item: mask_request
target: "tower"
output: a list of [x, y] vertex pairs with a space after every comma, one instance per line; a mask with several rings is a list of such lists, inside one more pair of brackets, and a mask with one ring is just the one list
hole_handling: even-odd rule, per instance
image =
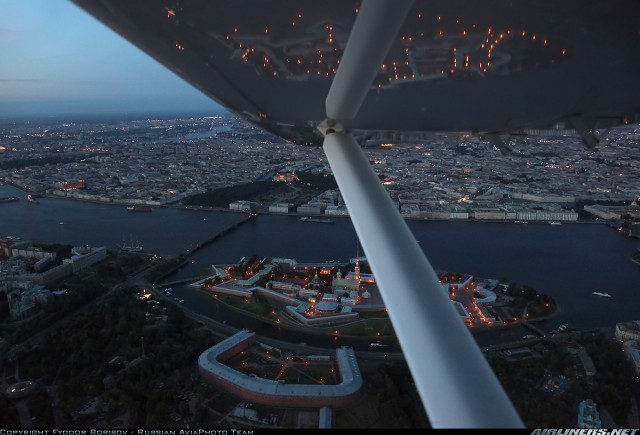
[[354, 279], [358, 284], [359, 286], [361, 279], [360, 273], [359, 256], [359, 246], [357, 243], [357, 249], [355, 266], [354, 271]]
[[319, 277], [317, 269], [314, 276], [309, 286], [309, 288], [318, 288], [323, 284]]

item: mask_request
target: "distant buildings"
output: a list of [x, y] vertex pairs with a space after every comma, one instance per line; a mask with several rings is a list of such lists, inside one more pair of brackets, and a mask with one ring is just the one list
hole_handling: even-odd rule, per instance
[[[266, 139], [263, 131], [230, 114], [225, 116], [161, 120], [78, 122], [63, 127], [56, 121], [18, 125], [10, 132], [0, 133], [3, 158], [11, 160], [69, 157], [68, 163], [0, 169], [0, 180], [31, 191], [105, 203], [162, 205], [178, 201], [187, 196], [256, 180], [268, 173], [273, 177], [274, 163], [279, 165], [274, 179], [289, 183], [302, 171], [331, 172], [321, 148], [291, 146], [283, 141]], [[409, 136], [395, 132], [353, 132], [362, 144], [386, 145], [366, 147], [367, 156], [393, 199], [406, 217], [424, 219], [483, 219], [482, 212], [472, 217], [475, 208], [499, 208], [511, 203], [523, 206], [521, 211], [535, 214], [528, 217], [514, 217], [515, 211], [504, 210], [504, 220], [574, 220], [575, 210], [570, 209], [577, 200], [633, 200], [640, 187], [640, 151], [637, 146], [637, 129], [629, 126], [612, 129], [599, 145], [597, 156], [583, 151], [580, 138], [574, 133], [559, 137], [557, 131], [519, 137], [517, 150], [509, 156], [496, 155], [490, 140], [469, 134], [413, 133]], [[348, 216], [337, 190], [310, 200], [313, 205], [322, 204], [324, 214]], [[295, 45], [301, 56], [318, 56], [317, 49]], [[187, 128], [196, 138], [186, 141], [175, 132]], [[563, 216], [545, 216], [556, 205]], [[309, 73], [304, 69], [290, 73], [304, 77]], [[46, 146], [52, 142], [65, 144], [63, 148]], [[278, 66], [287, 69], [299, 64], [293, 62]], [[77, 165], [79, 157], [84, 161], [100, 164]], [[408, 68], [414, 68], [423, 61], [416, 59]], [[242, 35], [234, 32], [229, 43]], [[255, 59], [262, 65], [262, 54]], [[328, 66], [324, 61], [317, 68]]]
[[250, 212], [254, 212], [258, 209], [258, 204], [254, 202], [243, 200], [239, 200], [229, 204], [229, 208], [231, 211]]
[[602, 425], [599, 412], [598, 412], [596, 403], [589, 399], [581, 401], [578, 407], [579, 408], [578, 417], [578, 428], [594, 429], [602, 428]]
[[37, 312], [37, 307], [34, 301], [31, 297], [31, 291], [20, 292], [19, 290], [14, 290], [7, 295], [10, 314], [12, 319], [17, 320], [23, 319]]
[[588, 384], [592, 384], [597, 371], [592, 359], [591, 358], [583, 347], [577, 348], [567, 348], [568, 352], [578, 358], [583, 368], [585, 377]]
[[640, 340], [640, 320], [635, 320], [637, 321], [632, 321], [620, 323], [617, 323], [615, 329], [615, 335], [617, 339], [621, 341], [634, 340]]
[[628, 215], [635, 219], [640, 218], [640, 207], [634, 202], [628, 206], [612, 206], [590, 205], [585, 205], [583, 210], [599, 218], [606, 220], [620, 220], [624, 215]]
[[46, 285], [71, 273], [73, 269], [68, 265], [64, 264], [47, 269], [48, 264], [54, 261], [56, 257], [55, 252], [48, 252], [38, 247], [33, 246], [31, 241], [6, 237], [8, 238], [0, 239], [0, 253], [9, 259], [0, 263], [0, 290], [11, 290], [14, 288], [21, 288], [25, 289], [34, 283]]
[[340, 205], [336, 206], [327, 206], [325, 210], [325, 215], [334, 216], [349, 216], [349, 213], [345, 205]]
[[297, 208], [297, 213], [305, 215], [319, 215], [323, 214], [327, 206], [323, 204], [313, 204], [307, 203], [309, 204], [304, 204], [298, 207]]
[[269, 213], [279, 213], [286, 214], [291, 213], [294, 209], [293, 204], [291, 203], [274, 203], [269, 206]]
[[[578, 220], [578, 213], [573, 210], [564, 208], [559, 204], [563, 202], [572, 203], [574, 199], [563, 201], [556, 197], [534, 196], [535, 200], [531, 198], [529, 194], [515, 194], [511, 198], [520, 197], [521, 201], [517, 202], [501, 199], [484, 199], [480, 201], [468, 201], [460, 203], [456, 202], [452, 204], [447, 201], [435, 201], [416, 199], [402, 199], [398, 201], [398, 206], [403, 217], [415, 219], [436, 220], [469, 220], [514, 222], [515, 221], [529, 221], [538, 222], [553, 221], [574, 222]], [[338, 192], [334, 190], [327, 191], [308, 202], [299, 206], [294, 211], [291, 204], [275, 203], [269, 206], [269, 213], [294, 213], [308, 215], [348, 216], [350, 215]], [[532, 206], [530, 202], [539, 202]]]
[[285, 173], [280, 173], [273, 176], [272, 181], [281, 182], [291, 182], [298, 181], [298, 175], [294, 173], [287, 172]]
[[0, 291], [6, 291], [10, 317], [16, 320], [24, 319], [36, 313], [41, 307], [46, 305], [54, 299], [54, 293], [45, 288], [45, 286], [71, 274], [82, 270], [106, 258], [107, 252], [106, 247], [93, 248], [88, 246], [76, 247], [72, 249], [73, 255], [56, 266], [45, 268], [57, 258], [55, 253], [45, 251], [38, 247], [34, 247], [30, 241], [24, 241], [13, 238], [0, 239], [0, 250], [8, 259], [0, 262]]
[[103, 246], [94, 248], [87, 245], [80, 247], [74, 247], [72, 250], [73, 255], [71, 258], [63, 260], [63, 264], [67, 264], [71, 265], [73, 272], [77, 272], [89, 267], [105, 259], [107, 254], [107, 248]]
[[640, 376], [640, 320], [621, 323], [617, 323], [615, 329], [615, 335], [617, 339], [623, 342], [623, 348], [627, 357], [632, 365], [636, 376]]

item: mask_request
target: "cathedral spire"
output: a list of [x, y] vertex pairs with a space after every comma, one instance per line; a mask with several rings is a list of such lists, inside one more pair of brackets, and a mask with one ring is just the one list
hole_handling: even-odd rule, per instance
[[359, 246], [357, 242], [357, 252], [355, 264], [354, 274], [354, 278], [357, 283], [360, 284], [361, 278], [360, 274], [359, 255]]

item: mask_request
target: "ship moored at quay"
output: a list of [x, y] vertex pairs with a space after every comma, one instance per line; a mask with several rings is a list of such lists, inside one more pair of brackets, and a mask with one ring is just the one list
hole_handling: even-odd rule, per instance
[[132, 206], [128, 206], [125, 208], [129, 211], [144, 212], [152, 212], [152, 208], [148, 206], [140, 205], [130, 205]]
[[300, 221], [305, 222], [327, 223], [331, 224], [335, 221], [329, 218], [312, 217], [306, 216], [300, 218]]

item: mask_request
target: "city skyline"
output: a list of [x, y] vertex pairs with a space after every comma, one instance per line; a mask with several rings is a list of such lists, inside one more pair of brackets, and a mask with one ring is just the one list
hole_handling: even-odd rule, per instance
[[123, 38], [68, 0], [47, 1], [43, 0], [28, 1], [6, 0], [0, 20], [0, 41], [3, 46], [3, 61], [0, 65], [0, 117], [86, 114], [188, 112], [220, 112], [223, 108]]
[[[537, 289], [552, 290], [563, 308], [553, 322], [578, 327], [577, 340], [559, 348], [556, 344], [564, 342], [564, 328], [556, 341], [548, 323], [541, 326], [551, 338], [529, 343], [532, 334], [527, 330], [505, 329], [508, 338], [515, 339], [508, 349], [488, 352], [490, 344], [483, 346], [483, 354], [494, 363], [515, 402], [520, 404], [526, 425], [553, 425], [572, 428], [576, 423], [575, 405], [564, 405], [563, 395], [571, 383], [577, 386], [569, 392], [577, 401], [590, 397], [601, 411], [613, 409], [619, 422], [627, 416], [628, 390], [619, 402], [605, 400], [598, 391], [613, 388], [620, 392], [620, 381], [630, 379], [622, 352], [616, 349], [617, 342], [601, 340], [599, 346], [580, 351], [580, 334], [593, 342], [592, 328], [599, 327], [609, 330], [620, 322], [635, 319], [631, 295], [638, 270], [627, 258], [637, 242], [627, 240], [603, 225], [525, 225], [473, 222], [413, 222], [415, 237], [425, 249], [437, 249], [429, 256], [435, 264], [446, 265], [448, 270], [473, 271], [474, 277], [498, 277], [504, 275]], [[272, 165], [286, 162], [288, 169], [316, 166], [322, 158], [309, 155], [314, 148], [272, 144], [278, 154], [269, 154], [268, 147], [257, 147], [265, 139], [260, 130], [230, 116], [183, 119], [82, 122], [13, 122], [7, 132], [6, 161], [19, 162], [21, 157], [44, 155], [44, 150], [58, 151], [47, 144], [64, 143], [64, 156], [76, 156], [69, 164], [37, 165], [20, 169], [5, 169], [4, 178], [14, 185], [37, 180], [51, 184], [59, 176], [88, 180], [87, 186], [103, 186], [116, 197], [140, 190], [156, 196], [161, 186], [172, 191], [180, 187], [172, 181], [202, 181], [195, 160], [205, 164], [204, 173], [234, 175], [261, 175]], [[634, 180], [634, 161], [635, 128], [615, 130], [607, 143], [600, 146], [597, 154], [584, 152], [577, 139], [533, 139], [509, 157], [487, 154], [488, 142], [468, 140], [455, 146], [458, 139], [441, 137], [435, 149], [399, 146], [368, 149], [374, 165], [399, 182], [387, 186], [427, 186], [432, 193], [440, 192], [438, 204], [446, 193], [458, 205], [455, 193], [479, 184], [477, 193], [496, 193], [483, 190], [492, 180], [492, 174], [509, 177], [509, 187], [515, 195], [518, 183], [551, 187], [546, 175], [558, 182], [561, 173], [569, 184], [584, 184], [593, 187], [605, 187], [614, 179]], [[43, 196], [34, 202], [24, 201], [22, 194], [8, 189], [3, 196], [20, 195], [20, 199], [3, 204], [3, 228], [9, 235], [38, 240], [45, 234], [56, 237], [51, 242], [78, 240], [73, 246], [113, 246], [130, 233], [144, 242], [145, 249], [154, 252], [163, 245], [170, 248], [158, 252], [170, 252], [198, 244], [216, 228], [220, 228], [234, 214], [202, 209], [158, 207], [151, 213], [130, 213], [123, 205], [68, 201], [72, 192], [88, 194], [91, 190], [68, 190], [68, 184], [59, 189], [68, 199]], [[348, 219], [340, 219], [330, 226], [302, 223], [298, 217], [262, 214], [250, 224], [228, 235], [189, 258], [186, 276], [215, 264], [226, 264], [253, 252], [260, 258], [275, 255], [308, 259], [342, 258], [354, 254], [354, 232]], [[185, 384], [162, 374], [145, 381], [145, 389], [160, 398], [149, 412], [149, 421], [128, 423], [161, 427], [183, 424], [207, 426], [212, 420], [212, 411], [228, 413], [242, 406], [234, 406], [239, 399], [220, 390], [216, 395], [224, 406], [207, 407], [204, 402], [211, 399], [210, 388], [197, 377]], [[129, 398], [126, 387], [137, 372], [124, 369], [119, 376], [111, 376], [113, 359], [120, 355], [139, 355], [138, 329], [124, 325], [136, 336], [130, 348], [114, 341], [115, 330], [103, 331], [107, 345], [96, 350], [97, 364], [65, 372], [66, 376], [50, 386], [87, 385], [87, 389], [71, 389], [72, 394], [65, 393], [59, 404], [94, 403], [95, 394], [86, 390], [99, 384], [99, 402], [114, 407], [114, 417], [126, 411], [126, 402], [111, 398], [116, 393]], [[150, 331], [174, 321], [169, 313], [165, 321], [160, 310], [209, 306], [193, 296], [188, 289], [175, 285], [175, 300], [134, 303], [134, 298], [124, 296], [116, 301], [130, 301], [131, 313], [145, 314], [144, 345], [152, 365], [168, 358], [158, 353], [162, 342]], [[620, 372], [615, 383], [597, 381], [586, 395], [580, 389], [582, 372], [593, 373], [567, 360], [568, 380], [553, 373], [541, 378], [534, 373], [519, 373], [518, 358], [527, 358], [538, 367], [553, 367], [548, 361], [564, 354], [564, 349], [574, 349], [600, 371]], [[216, 343], [203, 335], [197, 340], [181, 331], [175, 340], [193, 351], [182, 352], [184, 362], [166, 369], [193, 371], [197, 357]], [[56, 417], [33, 411], [22, 426], [28, 427], [33, 416], [37, 428], [50, 421], [98, 421], [96, 426], [117, 425], [98, 412], [78, 417], [73, 406]], [[394, 404], [411, 403], [414, 411], [399, 419], [424, 426], [421, 405], [413, 388], [402, 390]], [[248, 360], [239, 355], [226, 372], [245, 363], [250, 367], [243, 375], [268, 373], [275, 365], [260, 362], [270, 356], [263, 352]], [[200, 411], [194, 416], [177, 409], [163, 420], [162, 401], [172, 397], [184, 397]], [[19, 355], [20, 374], [30, 380], [39, 379], [39, 366], [28, 364], [30, 354]], [[284, 357], [274, 361], [278, 373], [294, 375], [296, 364], [314, 360], [292, 361]], [[288, 331], [284, 337], [295, 346], [314, 346], [310, 338], [293, 336]], [[24, 300], [24, 294], [44, 299], [37, 289], [25, 293], [11, 289], [13, 301]], [[89, 347], [81, 346], [67, 360], [86, 361]], [[284, 408], [270, 407], [268, 417], [283, 424]], [[20, 341], [13, 336], [2, 337], [10, 352], [18, 352]], [[198, 313], [191, 327], [194, 334], [208, 319]], [[376, 419], [361, 418], [356, 425], [368, 428], [380, 424]], [[5, 377], [10, 389], [32, 384], [16, 383], [11, 375]], [[382, 384], [375, 377], [364, 378], [368, 389]], [[61, 332], [58, 336], [71, 343], [84, 339]], [[637, 189], [617, 183], [620, 196]], [[389, 405], [366, 402], [371, 413]], [[254, 301], [242, 297], [235, 302], [254, 308]], [[419, 170], [423, 168], [435, 177], [426, 183]], [[546, 405], [529, 411], [528, 403], [539, 403], [542, 396]], [[602, 298], [593, 291], [607, 289], [613, 298]], [[380, 353], [392, 348], [371, 346], [365, 350]], [[336, 366], [330, 358], [319, 377]], [[358, 357], [363, 369], [377, 364]], [[231, 325], [232, 319], [225, 319], [218, 310], [215, 319]], [[70, 322], [82, 322], [86, 317], [76, 315], [68, 317]], [[343, 417], [336, 411], [335, 425], [345, 425]], [[287, 384], [298, 385], [297, 377], [282, 378]], [[531, 206], [541, 208], [540, 198], [531, 197]], [[153, 386], [164, 381], [165, 389], [157, 393]], [[409, 199], [427, 200], [427, 192]], [[350, 410], [363, 410], [363, 402], [358, 402]], [[607, 192], [595, 190], [592, 195], [607, 197]], [[565, 169], [576, 166], [575, 179]], [[101, 330], [105, 324], [91, 312]], [[603, 418], [602, 425], [608, 427], [615, 423]], [[121, 363], [135, 368], [135, 359]], [[517, 374], [512, 377], [504, 373], [505, 367]], [[209, 161], [225, 165], [215, 170]], [[143, 318], [138, 315], [123, 315], [125, 319]], [[98, 170], [109, 174], [102, 182]], [[251, 327], [257, 335], [265, 335], [261, 329]], [[28, 303], [15, 308], [35, 309]], [[485, 210], [475, 218], [489, 218]], [[100, 338], [91, 335], [90, 347]], [[153, 305], [153, 312], [147, 321], [146, 313]], [[566, 255], [580, 248], [581, 255]], [[598, 264], [599, 268], [585, 268], [588, 264]], [[544, 388], [528, 388], [541, 382]], [[594, 258], [584, 256], [582, 252], [595, 254]], [[405, 375], [405, 386], [413, 379]], [[460, 256], [460, 246], [464, 246], [465, 254]], [[602, 270], [617, 272], [603, 275]], [[161, 172], [151, 172], [155, 165]], [[115, 328], [121, 322], [110, 322]], [[71, 328], [80, 332], [86, 328]]]
[[[43, 169], [28, 168], [34, 160], [11, 162], [4, 180], [28, 194], [28, 206], [43, 209], [52, 195], [109, 203], [163, 206], [201, 194], [207, 201], [181, 203], [187, 207], [223, 207], [250, 213], [247, 222], [262, 213], [251, 201], [269, 203], [269, 209], [296, 213], [348, 215], [378, 286], [414, 386], [412, 404], [420, 402], [434, 427], [519, 427], [553, 421], [546, 417], [520, 418], [522, 403], [500, 372], [513, 355], [553, 352], [561, 344], [551, 337], [546, 349], [516, 340], [513, 351], [505, 352], [496, 367], [460, 319], [416, 234], [405, 220], [405, 216], [474, 220], [547, 221], [555, 226], [579, 220], [578, 211], [589, 212], [581, 196], [572, 194], [579, 185], [606, 199], [638, 193], [636, 187], [624, 184], [624, 176], [638, 167], [630, 154], [608, 162], [606, 153], [618, 145], [604, 128], [638, 122], [636, 79], [640, 64], [629, 54], [637, 51], [636, 28], [619, 8], [610, 15], [592, 7], [577, 15], [559, 7], [551, 21], [541, 5], [505, 10], [506, 2], [486, 5], [490, 22], [477, 22], [478, 10], [445, 7], [450, 27], [440, 28], [441, 15], [431, 14], [431, 24], [424, 24], [421, 3], [364, 2], [341, 13], [327, 5], [302, 7], [286, 20], [282, 3], [236, 3], [227, 11], [222, 3], [192, 2], [130, 3], [125, 0], [72, 0], [172, 70], [253, 125], [236, 130], [220, 124], [222, 116], [189, 116], [188, 126], [178, 127], [175, 119], [161, 119], [161, 113], [192, 111], [186, 91], [176, 101], [159, 72], [140, 66], [141, 57], [98, 36], [67, 9], [24, 9], [23, 19], [0, 25], [0, 39], [9, 42], [15, 55], [0, 80], [6, 84], [6, 116], [46, 114], [149, 114], [155, 119], [135, 120], [136, 129], [118, 126], [104, 141], [95, 128], [82, 125], [82, 135], [66, 137], [77, 124], [64, 120], [60, 131], [41, 130], [32, 135], [18, 121], [7, 120], [9, 145], [0, 147], [2, 154], [31, 153], [37, 136], [46, 146], [35, 151]], [[288, 203], [308, 182], [257, 195], [242, 191], [242, 199], [213, 203], [210, 194], [231, 180], [225, 177], [236, 162], [247, 162], [258, 177], [249, 177], [249, 186], [294, 172], [286, 147], [321, 144], [324, 155], [310, 169], [310, 175], [333, 178], [340, 195], [327, 191], [306, 204]], [[565, 350], [577, 349], [585, 371], [561, 369], [555, 380], [533, 376], [529, 385], [560, 383], [570, 375], [576, 386], [571, 403], [590, 395], [619, 422], [630, 421], [631, 392], [623, 388], [623, 378], [632, 379], [632, 372], [623, 373], [614, 389], [623, 393], [619, 404], [606, 399], [607, 391], [587, 387], [596, 372], [627, 366], [610, 334], [602, 334], [597, 354], [585, 330]], [[573, 138], [562, 137], [561, 143], [588, 147], [576, 165], [541, 151], [542, 138], [503, 138], [551, 129], [558, 135], [576, 133]], [[143, 281], [143, 273], [122, 273], [133, 287], [158, 286], [158, 277], [174, 271], [195, 251], [191, 247], [178, 256], [153, 265]], [[43, 298], [36, 289], [7, 288], [7, 302], [16, 309], [10, 315], [17, 320]], [[303, 294], [318, 311], [299, 309], [310, 315], [335, 313], [337, 302], [357, 302], [357, 293], [323, 293], [323, 300]], [[75, 170], [77, 181], [58, 180], [43, 172], [67, 160], [99, 182], [86, 193], [88, 176]], [[358, 140], [376, 137], [383, 149], [402, 144], [400, 158], [387, 153], [374, 160]], [[185, 184], [168, 183], [166, 176], [148, 177], [144, 172], [159, 165], [164, 156], [169, 173], [183, 172]], [[442, 140], [454, 155], [446, 169], [433, 150], [442, 131], [459, 136]], [[500, 150], [507, 170], [489, 175], [495, 189], [480, 180], [496, 166], [479, 164]], [[136, 170], [133, 152], [117, 163], [108, 148], [113, 144], [134, 147], [144, 170]], [[569, 169], [577, 172], [569, 183], [572, 195], [551, 188]], [[116, 353], [140, 355], [134, 347], [122, 353], [122, 343], [114, 342], [110, 353], [100, 356], [100, 367]], [[443, 49], [445, 67], [420, 63], [421, 55], [433, 56]], [[55, 273], [79, 272], [85, 264], [65, 262]], [[619, 232], [634, 224], [633, 210], [620, 216]], [[101, 282], [116, 276], [116, 267], [130, 266], [107, 263]], [[529, 308], [524, 289], [510, 296], [520, 307]], [[33, 265], [22, 265], [20, 279], [45, 264], [34, 259]], [[246, 297], [232, 302], [254, 313], [258, 308]], [[337, 23], [355, 17], [355, 24], [338, 35]], [[55, 219], [55, 227], [69, 227], [75, 216]], [[568, 408], [552, 427], [567, 427]], [[612, 177], [594, 176], [592, 169], [602, 165]], [[409, 182], [406, 191], [419, 194], [411, 199], [394, 184]], [[97, 392], [115, 380], [95, 378]], [[13, 236], [8, 241], [11, 257], [20, 252]], [[433, 208], [446, 198], [455, 200], [447, 210]], [[640, 133], [631, 126], [618, 130], [629, 138]], [[488, 55], [475, 74], [474, 55]], [[256, 272], [241, 260], [245, 280]], [[600, 353], [615, 354], [618, 361], [599, 360]], [[491, 239], [479, 249], [500, 251]], [[575, 256], [564, 256], [555, 263], [570, 265]], [[152, 186], [143, 196], [135, 186], [146, 183]], [[274, 144], [264, 130], [287, 141]], [[396, 69], [399, 61], [412, 71], [408, 75]], [[168, 308], [157, 320], [171, 323]], [[276, 378], [278, 382], [288, 362], [282, 360]], [[114, 401], [110, 391], [104, 391], [108, 409]], [[532, 262], [526, 266], [555, 279]], [[214, 162], [221, 164], [222, 179], [214, 173]], [[408, 160], [407, 149], [418, 151], [418, 158]], [[619, 20], [620, 29], [599, 25]], [[50, 145], [57, 155], [42, 160]], [[254, 163], [261, 152], [269, 153], [260, 165]], [[511, 200], [493, 209], [487, 205], [500, 200]], [[543, 340], [556, 332], [535, 331]], [[516, 200], [534, 202], [527, 211]], [[19, 196], [5, 196], [5, 202], [20, 202]], [[219, 144], [228, 154], [210, 153]], [[524, 16], [526, 23], [514, 23], [511, 18]], [[198, 173], [217, 176], [204, 182]], [[508, 21], [493, 23], [503, 12]], [[543, 366], [556, 368], [555, 357]], [[467, 23], [478, 31], [455, 27]], [[592, 289], [609, 289], [610, 281]], [[188, 298], [177, 297], [178, 304], [189, 303]], [[480, 317], [498, 320], [493, 312]], [[395, 60], [394, 46], [404, 58]], [[607, 55], [608, 63], [592, 63]], [[405, 168], [389, 166], [405, 160]], [[439, 246], [455, 246], [451, 238]], [[70, 249], [72, 261], [81, 251]], [[235, 22], [233, 10], [245, 19]], [[591, 296], [612, 296], [594, 290]], [[155, 140], [144, 129], [159, 133]], [[334, 339], [343, 333], [332, 327]], [[66, 27], [49, 27], [54, 20]], [[29, 188], [41, 183], [40, 193]], [[513, 145], [532, 145], [523, 151]], [[606, 210], [595, 210], [603, 220]], [[179, 397], [198, 396], [185, 391]], [[210, 412], [202, 408], [203, 422]], [[584, 39], [585, 29], [595, 35]], [[447, 101], [438, 107], [430, 101]], [[526, 253], [530, 246], [512, 252]], [[490, 391], [492, 401], [482, 401]]]

